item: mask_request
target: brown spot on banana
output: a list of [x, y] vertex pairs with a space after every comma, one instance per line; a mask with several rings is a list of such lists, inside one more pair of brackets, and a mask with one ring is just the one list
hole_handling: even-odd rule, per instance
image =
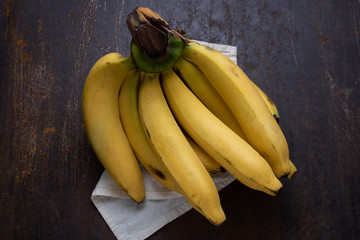
[[276, 114], [273, 114], [273, 116], [275, 119], [278, 124], [280, 120], [280, 119]]
[[164, 180], [166, 180], [166, 178], [165, 174], [158, 169], [154, 168], [153, 166], [149, 165], [148, 167], [150, 171], [161, 179]]
[[227, 170], [223, 167], [221, 165], [218, 171], [216, 170], [210, 171], [210, 175], [211, 174], [225, 173]]

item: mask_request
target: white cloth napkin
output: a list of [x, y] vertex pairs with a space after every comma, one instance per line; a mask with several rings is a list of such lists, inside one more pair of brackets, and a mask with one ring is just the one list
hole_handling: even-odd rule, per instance
[[[168, 190], [162, 186], [142, 167], [143, 174], [146, 192], [146, 198], [142, 203], [138, 204], [132, 200], [115, 184], [106, 170], [103, 173], [91, 195], [91, 199], [98, 210], [118, 240], [142, 240], [148, 237], [168, 223], [180, 216], [192, 208], [181, 195], [173, 191]], [[237, 64], [237, 48], [233, 46], [209, 43], [200, 41], [196, 41], [216, 49], [222, 52]], [[218, 190], [219, 191], [236, 179], [227, 172], [218, 174], [212, 176]]]

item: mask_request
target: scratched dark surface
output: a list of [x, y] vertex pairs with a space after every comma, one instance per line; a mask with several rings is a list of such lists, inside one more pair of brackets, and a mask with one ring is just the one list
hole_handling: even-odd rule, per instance
[[357, 0], [251, 1], [247, 0], [199, 1], [182, 0], [152, 1], [87, 1], [83, 0], [69, 1], [2, 0], [0, 7], [0, 77], [1, 125], [0, 142], [0, 239], [116, 239], [89, 198], [103, 171], [88, 142], [82, 122], [81, 109], [82, 89], [87, 73], [96, 60], [106, 53], [116, 51], [128, 56], [130, 37], [124, 18], [137, 5], [146, 6], [161, 14], [171, 26], [184, 28], [193, 39], [238, 46], [238, 63], [254, 82], [264, 89], [277, 105], [281, 116], [280, 124], [289, 143], [290, 154], [299, 171], [292, 180], [282, 180], [284, 187], [276, 198], [248, 189], [236, 181], [219, 192], [227, 220], [221, 227], [214, 227], [201, 216], [192, 210], [167, 225], [152, 235], [150, 239], [360, 239], [360, 6]]

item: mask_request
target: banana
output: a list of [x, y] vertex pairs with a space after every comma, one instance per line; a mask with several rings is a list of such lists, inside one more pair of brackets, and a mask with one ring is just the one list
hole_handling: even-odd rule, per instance
[[147, 8], [138, 7], [126, 17], [126, 23], [132, 36], [130, 56], [125, 58], [119, 53], [110, 53], [99, 59], [90, 70], [84, 85], [82, 100], [82, 112], [86, 134], [97, 157], [117, 185], [125, 191], [131, 199], [139, 203], [146, 199], [144, 181], [139, 163], [165, 188], [182, 194], [192, 207], [215, 225], [221, 225], [226, 219], [217, 189], [210, 174], [228, 171], [246, 186], [273, 196], [283, 187], [278, 178], [286, 175], [290, 179], [298, 170], [290, 160], [288, 145], [279, 125], [279, 112], [272, 100], [233, 62], [223, 54], [213, 49], [203, 46], [183, 37], [178, 31], [172, 30], [166, 21], [158, 14]]
[[139, 109], [140, 115], [143, 125], [154, 148], [160, 156], [164, 164], [174, 178], [181, 193], [191, 206], [215, 225], [220, 225], [226, 218], [221, 206], [219, 196], [215, 185], [211, 177], [201, 162], [185, 137], [173, 116], [168, 106], [162, 91], [160, 83], [159, 74], [146, 74], [144, 81], [140, 86], [139, 97]]
[[194, 65], [190, 62], [182, 58], [180, 58], [178, 62], [174, 66], [174, 70], [190, 89], [203, 103], [212, 112], [221, 120], [235, 132], [244, 139], [247, 139], [243, 131], [229, 108], [213, 86], [209, 82], [203, 73]]
[[[180, 58], [178, 62], [174, 65], [173, 69], [178, 75], [186, 84], [189, 88], [202, 102], [212, 113], [222, 121], [242, 138], [248, 142], [243, 130], [242, 130], [234, 116], [224, 101], [213, 86], [210, 83], [202, 72], [194, 65], [190, 62], [182, 58]], [[270, 112], [278, 123], [280, 119], [280, 116], [277, 107], [267, 94], [253, 82], [252, 82], [261, 96], [265, 102]], [[290, 161], [290, 172], [287, 178], [289, 178], [297, 172], [295, 165]], [[208, 170], [212, 168], [209, 165]], [[217, 168], [213, 169], [216, 170]]]
[[150, 174], [163, 186], [168, 189], [178, 192], [174, 179], [160, 159], [160, 158], [153, 149], [150, 142], [149, 142], [141, 122], [138, 110], [138, 94], [140, 83], [140, 78], [141, 72], [137, 70], [132, 70], [127, 75], [121, 87], [119, 97], [119, 111], [122, 124], [128, 139], [134, 151], [136, 156]]
[[[268, 108], [268, 109], [277, 122], [279, 123], [280, 119], [280, 116], [277, 108], [275, 104], [267, 94], [254, 83], [254, 84], [261, 96], [265, 102]], [[289, 161], [289, 173], [287, 176], [289, 179], [293, 177], [293, 176], [297, 171], [297, 169], [293, 162], [290, 159]]]
[[194, 43], [188, 43], [182, 52], [182, 57], [196, 65], [205, 75], [208, 80], [215, 88], [230, 108], [244, 132], [249, 142], [269, 163], [277, 177], [281, 177], [289, 173], [289, 151], [287, 142], [279, 126], [268, 110], [266, 104], [258, 92], [252, 81], [246, 75], [242, 70], [227, 57], [221, 53], [209, 47]]
[[[275, 104], [267, 94], [260, 88], [254, 83], [255, 86], [261, 96], [265, 102], [268, 108], [268, 109], [276, 121], [279, 123], [280, 119], [280, 116], [277, 108]], [[297, 171], [297, 169], [293, 162], [290, 159], [289, 161], [289, 173], [287, 176], [289, 179], [293, 177], [293, 176]]]
[[273, 196], [278, 192], [282, 185], [265, 159], [245, 141], [234, 132], [206, 108], [201, 102], [186, 86], [176, 74], [174, 71], [167, 71], [162, 73], [162, 87], [167, 101], [176, 119], [189, 135], [213, 158], [242, 183], [251, 188], [262, 191]]
[[277, 122], [279, 123], [280, 117], [278, 110], [276, 106], [269, 96], [259, 87], [254, 83], [254, 84], [260, 95], [262, 97], [266, 104], [270, 112]]
[[145, 198], [145, 189], [142, 174], [139, 165], [123, 129], [120, 119], [118, 105], [118, 96], [121, 84], [128, 72], [134, 68], [130, 57], [124, 58], [121, 54], [115, 53], [111, 53], [104, 56], [97, 61], [90, 71], [88, 75], [84, 86], [82, 98], [82, 111], [86, 132], [91, 145], [97, 157], [113, 179], [131, 198], [137, 202], [142, 202]]

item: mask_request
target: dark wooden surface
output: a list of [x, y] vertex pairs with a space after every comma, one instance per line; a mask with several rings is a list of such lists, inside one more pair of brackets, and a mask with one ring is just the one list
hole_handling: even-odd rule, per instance
[[128, 56], [130, 35], [125, 24], [125, 16], [138, 4], [149, 7], [163, 16], [171, 26], [185, 29], [195, 39], [238, 46], [238, 63], [254, 82], [264, 89], [278, 106], [281, 117], [280, 123], [289, 144], [291, 158], [299, 170], [292, 180], [282, 180], [284, 187], [276, 198], [245, 188], [240, 182], [234, 182], [219, 193], [227, 220], [221, 227], [214, 227], [193, 210], [173, 221], [154, 234], [148, 239], [356, 239], [360, 239], [360, 50], [360, 1], [354, 0], [250, 1], [246, 0], [200, 1], [132, 1], [64, 0], [60, 1], [6, 0], [1, 3], [0, 24], [0, 102], [1, 109], [0, 120], [0, 239], [115, 239], [112, 233], [91, 201], [90, 196], [103, 170], [88, 142], [82, 122], [81, 109], [82, 89], [87, 73], [96, 60], [106, 53], [116, 51]]

